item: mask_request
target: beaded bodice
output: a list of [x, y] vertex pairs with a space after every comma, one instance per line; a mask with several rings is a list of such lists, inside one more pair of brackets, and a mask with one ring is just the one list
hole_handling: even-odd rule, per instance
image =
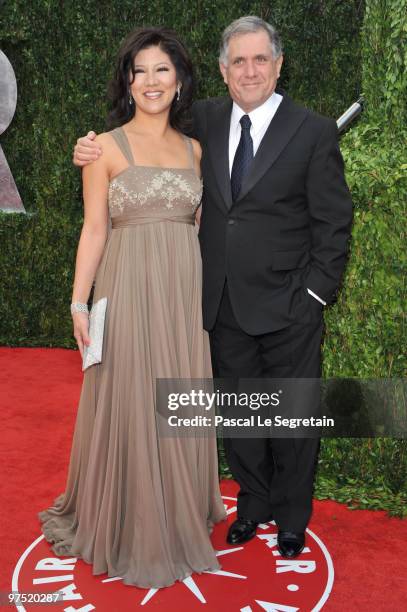
[[160, 217], [172, 219], [179, 216], [189, 216], [193, 217], [200, 203], [202, 195], [202, 182], [194, 170], [192, 145], [191, 140], [185, 137], [189, 152], [191, 164], [189, 168], [165, 168], [135, 165], [128, 140], [124, 130], [120, 127], [111, 132], [121, 150], [129, 162], [129, 166], [111, 180], [109, 187], [108, 200], [109, 211], [112, 221], [121, 216], [130, 217], [139, 217], [144, 219]]

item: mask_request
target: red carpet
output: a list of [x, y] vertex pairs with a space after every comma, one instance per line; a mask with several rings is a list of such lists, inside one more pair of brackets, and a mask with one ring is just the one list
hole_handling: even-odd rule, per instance
[[[285, 611], [323, 609], [328, 611], [361, 610], [387, 611], [405, 609], [406, 573], [403, 553], [407, 542], [407, 521], [387, 517], [384, 512], [352, 511], [334, 501], [315, 502], [313, 517], [307, 539], [308, 548], [295, 563], [287, 563], [277, 555], [275, 544], [275, 525], [264, 525], [257, 537], [243, 548], [228, 546], [225, 542], [226, 524], [217, 526], [213, 535], [214, 547], [222, 553], [219, 557], [223, 573], [194, 575], [191, 580], [154, 593], [123, 585], [120, 580], [105, 582], [106, 576], [92, 576], [91, 567], [81, 561], [66, 560], [50, 567], [44, 559], [53, 557], [48, 545], [40, 536], [36, 513], [49, 505], [64, 486], [77, 405], [82, 377], [79, 353], [62, 349], [16, 349], [0, 348], [1, 470], [1, 505], [0, 590], [3, 594], [0, 603], [4, 605], [4, 593], [11, 590], [12, 575], [21, 592], [49, 593], [65, 587], [67, 593], [75, 583], [77, 597], [69, 602], [54, 604], [53, 610], [100, 610], [108, 612], [134, 610], [144, 601], [143, 609], [172, 611], [202, 609], [214, 611]], [[234, 517], [235, 483], [226, 480], [221, 486], [231, 521]], [[24, 609], [33, 610], [41, 607], [27, 604]]]

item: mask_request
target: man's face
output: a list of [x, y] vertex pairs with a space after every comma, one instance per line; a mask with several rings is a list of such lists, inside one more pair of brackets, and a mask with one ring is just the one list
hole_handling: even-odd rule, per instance
[[265, 102], [271, 95], [275, 89], [280, 72], [283, 60], [282, 56], [276, 60], [274, 59], [268, 34], [263, 29], [256, 32], [235, 35], [229, 41], [227, 65], [220, 63], [220, 69], [225, 82], [228, 86], [231, 97], [247, 114]]

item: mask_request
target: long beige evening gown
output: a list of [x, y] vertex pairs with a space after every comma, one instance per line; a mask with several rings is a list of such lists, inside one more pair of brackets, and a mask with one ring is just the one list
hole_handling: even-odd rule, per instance
[[213, 524], [226, 518], [219, 490], [216, 437], [160, 437], [157, 433], [154, 400], [156, 378], [211, 378], [211, 369], [208, 337], [202, 326], [201, 303], [201, 259], [194, 218], [202, 193], [201, 182], [194, 169], [191, 140], [185, 138], [191, 161], [189, 168], [179, 169], [136, 166], [124, 129], [117, 128], [110, 132], [130, 165], [111, 181], [109, 188], [109, 209], [112, 226], [96, 276], [94, 300], [107, 296], [107, 305], [102, 363], [85, 370], [76, 422], [66, 488], [51, 507], [39, 514], [42, 530], [56, 556], [76, 556], [93, 565], [93, 573], [122, 577], [124, 583], [146, 588], [167, 586], [196, 572], [220, 569], [209, 535]]

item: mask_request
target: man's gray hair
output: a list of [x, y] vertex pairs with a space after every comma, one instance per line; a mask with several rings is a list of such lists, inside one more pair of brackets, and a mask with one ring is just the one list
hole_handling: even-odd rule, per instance
[[268, 34], [274, 59], [279, 58], [282, 54], [282, 45], [280, 37], [278, 33], [273, 26], [257, 16], [244, 16], [232, 22], [224, 31], [222, 35], [220, 48], [219, 61], [226, 66], [228, 62], [228, 47], [230, 39], [236, 35], [251, 33], [263, 30]]

